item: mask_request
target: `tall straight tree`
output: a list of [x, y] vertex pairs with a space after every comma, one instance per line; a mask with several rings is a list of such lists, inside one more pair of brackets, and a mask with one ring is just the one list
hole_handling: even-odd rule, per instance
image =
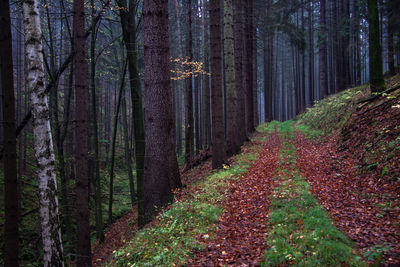
[[[101, 187], [99, 163], [100, 163], [99, 152], [98, 124], [98, 113], [96, 90], [96, 63], [97, 59], [95, 54], [96, 48], [97, 30], [91, 31], [90, 56], [90, 81], [91, 101], [91, 105], [93, 133], [94, 161], [94, 171], [92, 183], [94, 188], [95, 211], [96, 231], [96, 237], [100, 242], [104, 242], [103, 218], [102, 214]], [[92, 21], [92, 25], [96, 26], [95, 11], [95, 7], [94, 0], [91, 0]]]
[[118, 0], [117, 3], [120, 8], [120, 17], [123, 35], [123, 38], [127, 53], [128, 66], [130, 81], [132, 105], [132, 112], [134, 128], [133, 127], [134, 135], [135, 148], [134, 150], [136, 158], [136, 175], [137, 187], [138, 213], [139, 225], [144, 225], [144, 213], [143, 190], [143, 174], [145, 150], [145, 132], [143, 118], [142, 94], [140, 84], [138, 65], [138, 58], [136, 36], [136, 22], [135, 17], [136, 5], [136, 1], [132, 0], [129, 0], [129, 7], [126, 1], [122, 0]]
[[222, 46], [221, 29], [221, 4], [220, 0], [210, 0], [210, 55], [211, 71], [212, 119], [212, 169], [221, 168], [226, 159], [226, 155], [224, 139], [223, 101], [222, 94], [222, 56], [221, 50]]
[[[209, 75], [203, 75], [203, 84], [202, 88], [203, 94], [203, 111], [202, 109], [203, 115], [203, 133], [204, 147], [208, 149], [211, 142], [211, 129], [210, 125], [211, 121], [210, 116], [210, 92]], [[208, 5], [208, 1], [202, 0], [202, 29], [203, 51], [203, 57], [204, 67], [205, 71], [209, 72], [209, 43], [208, 38], [209, 40], [208, 27], [208, 20], [206, 20], [207, 16]]]
[[272, 9], [272, 0], [267, 0], [266, 5], [266, 12], [265, 10], [266, 15], [264, 18], [264, 28], [265, 26], [263, 42], [264, 54], [264, 105], [265, 121], [268, 122], [272, 120], [273, 111], [272, 106], [273, 100], [272, 102], [273, 94], [272, 90], [273, 84], [273, 78], [272, 80], [273, 72], [273, 39], [274, 39], [273, 35], [274, 33], [271, 20], [272, 14], [273, 14]]
[[253, 102], [253, 39], [252, 35], [253, 31], [253, 0], [244, 0], [245, 2], [245, 49], [246, 53], [245, 57], [246, 67], [245, 75], [246, 87], [246, 104], [247, 132], [251, 134], [254, 130], [254, 116], [253, 111], [254, 113]]
[[243, 77], [243, 64], [244, 42], [244, 24], [243, 20], [244, 20], [243, 0], [234, 0], [234, 41], [235, 69], [235, 79], [237, 102], [237, 123], [238, 139], [241, 143], [245, 141], [247, 137], [246, 129], [245, 102], [244, 80]]
[[63, 266], [63, 251], [58, 213], [57, 187], [55, 165], [55, 160], [50, 123], [50, 113], [45, 85], [45, 77], [41, 38], [42, 37], [39, 8], [39, 1], [34, 0], [32, 1], [23, 1], [23, 14], [25, 41], [25, 51], [27, 67], [26, 83], [30, 92], [30, 97], [32, 112], [32, 121], [34, 137], [35, 157], [37, 162], [38, 168], [37, 172], [39, 180], [39, 195], [40, 207], [41, 229], [43, 252], [43, 262], [44, 266]]
[[327, 70], [326, 47], [326, 0], [320, 0], [320, 21], [319, 30], [320, 28], [319, 35], [319, 69], [320, 87], [321, 97], [324, 97], [328, 95], [328, 87]]
[[[194, 129], [193, 114], [193, 96], [192, 73], [191, 75], [192, 70], [190, 68], [189, 72], [191, 72], [185, 80], [185, 90], [184, 94], [185, 102], [185, 167], [190, 169], [193, 155], [194, 134], [193, 129]], [[192, 44], [192, 13], [191, 0], [187, 0], [187, 37], [186, 58], [190, 63], [193, 57]]]
[[379, 21], [378, 5], [377, 0], [368, 0], [369, 27], [369, 66], [370, 76], [371, 92], [380, 92], [385, 89], [385, 85], [382, 72], [382, 57], [380, 41]]
[[89, 213], [89, 187], [88, 150], [87, 119], [87, 101], [88, 97], [87, 82], [86, 42], [85, 29], [85, 21], [84, 0], [74, 0], [73, 7], [73, 24], [74, 46], [75, 51], [74, 64], [75, 68], [74, 72], [75, 76], [75, 141], [76, 191], [76, 197], [77, 215], [76, 219], [77, 229], [77, 266], [91, 266], [91, 251], [90, 236]]
[[226, 127], [227, 131], [226, 135], [227, 145], [227, 152], [228, 156], [230, 156], [237, 153], [240, 147], [238, 141], [237, 118], [237, 97], [235, 85], [235, 66], [234, 49], [233, 26], [233, 5], [232, 0], [224, 0], [224, 41], [223, 39], [224, 47], [224, 66], [225, 74], [226, 106]]
[[165, 206], [168, 202], [172, 200], [172, 190], [181, 185], [181, 184], [175, 149], [174, 124], [173, 117], [171, 87], [170, 76], [168, 22], [168, 0], [144, 0], [143, 7], [144, 41], [144, 51], [145, 73], [144, 79], [145, 91], [145, 98], [146, 152], [144, 166], [144, 186], [145, 222], [149, 222], [157, 212], [157, 208]]
[[7, 267], [18, 267], [19, 236], [18, 231], [19, 214], [18, 195], [17, 164], [16, 157], [16, 143], [15, 110], [14, 82], [13, 75], [12, 46], [12, 41], [11, 28], [9, 0], [1, 0], [0, 5], [0, 73], [2, 104], [2, 121], [4, 133], [4, 159], [3, 163], [4, 173], [4, 201], [5, 205], [4, 209], [5, 213], [4, 242], [4, 265]]

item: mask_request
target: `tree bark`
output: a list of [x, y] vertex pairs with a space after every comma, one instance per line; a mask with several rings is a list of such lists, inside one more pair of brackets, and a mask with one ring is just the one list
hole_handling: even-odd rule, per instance
[[369, 59], [370, 74], [370, 78], [371, 92], [382, 92], [385, 88], [385, 84], [383, 79], [382, 68], [382, 58], [380, 41], [379, 36], [379, 20], [378, 7], [377, 0], [368, 0], [369, 27], [369, 53], [370, 61]]
[[77, 266], [91, 266], [91, 251], [90, 236], [89, 213], [89, 178], [88, 154], [87, 115], [88, 110], [87, 105], [88, 96], [87, 83], [86, 41], [85, 32], [85, 23], [84, 0], [74, 0], [73, 7], [73, 21], [74, 43], [75, 55], [74, 59], [75, 73], [75, 134], [75, 155], [76, 177], [76, 196], [77, 216], [76, 220], [77, 228]]
[[[190, 74], [185, 80], [185, 91], [184, 95], [185, 99], [185, 156], [185, 168], [187, 169], [191, 168], [191, 162], [193, 155], [193, 149], [194, 139], [193, 141], [194, 136], [193, 131], [194, 127], [193, 122], [193, 98], [192, 73], [191, 75], [192, 69], [189, 70]], [[193, 57], [192, 44], [192, 15], [191, 0], [187, 0], [187, 20], [188, 38], [186, 52], [186, 57], [187, 61], [192, 62]]]
[[234, 41], [235, 69], [235, 79], [237, 102], [237, 124], [238, 138], [239, 144], [243, 143], [247, 138], [246, 127], [245, 104], [245, 92], [243, 71], [244, 37], [244, 17], [243, 0], [234, 1]]
[[212, 107], [212, 169], [221, 168], [226, 159], [226, 154], [224, 140], [224, 129], [222, 88], [222, 59], [221, 50], [222, 46], [221, 29], [221, 13], [220, 0], [210, 0], [210, 37], [211, 81], [211, 89], [212, 97], [211, 95]]
[[322, 98], [328, 95], [328, 89], [327, 70], [326, 49], [326, 34], [325, 36], [326, 28], [326, 0], [320, 0], [320, 25], [319, 38], [320, 36], [319, 45], [319, 68], [320, 84], [320, 88], [321, 98]]
[[253, 111], [254, 113], [253, 102], [253, 68], [253, 39], [252, 35], [253, 31], [253, 0], [245, 0], [245, 32], [246, 36], [245, 45], [246, 57], [245, 55], [246, 69], [245, 73], [246, 79], [245, 77], [246, 85], [246, 104], [247, 132], [251, 134], [254, 130], [254, 116]]
[[173, 119], [171, 92], [169, 54], [168, 19], [168, 0], [157, 1], [153, 0], [144, 0], [143, 7], [144, 41], [144, 48], [145, 74], [144, 78], [145, 90], [145, 104], [146, 110], [145, 114], [146, 136], [146, 153], [144, 169], [144, 191], [145, 215], [144, 222], [150, 222], [158, 210], [168, 204], [172, 199], [172, 190], [181, 184], [175, 150], [174, 124]]
[[[96, 92], [95, 82], [96, 66], [96, 58], [95, 54], [97, 33], [94, 29], [91, 33], [90, 58], [91, 56], [90, 65], [90, 79], [91, 101], [92, 116], [93, 134], [94, 158], [94, 177], [93, 181], [95, 206], [96, 237], [100, 242], [104, 241], [102, 206], [101, 189], [100, 176], [99, 163], [100, 163], [99, 152], [98, 123], [97, 109]], [[92, 24], [95, 25], [95, 11], [94, 0], [91, 0], [92, 10]]]
[[113, 215], [112, 211], [113, 203], [113, 197], [114, 175], [115, 157], [116, 141], [118, 125], [118, 120], [121, 103], [121, 100], [125, 83], [126, 65], [127, 64], [125, 64], [119, 89], [117, 101], [116, 106], [116, 108], [113, 119], [113, 129], [112, 136], [111, 155], [110, 173], [109, 190], [109, 196], [108, 217], [108, 221], [109, 225], [111, 225], [113, 221], [112, 215]]
[[63, 261], [63, 252], [58, 214], [58, 202], [56, 194], [57, 190], [55, 162], [50, 124], [50, 114], [47, 97], [45, 83], [45, 78], [41, 39], [41, 33], [39, 7], [39, 1], [23, 1], [24, 30], [25, 38], [25, 51], [27, 62], [27, 86], [31, 92], [30, 97], [32, 111], [35, 151], [35, 155], [38, 167], [40, 211], [43, 249], [43, 258], [44, 266], [64, 266]]
[[388, 45], [388, 66], [390, 76], [395, 74], [394, 55], [395, 55], [394, 48], [394, 42], [393, 27], [392, 23], [389, 17], [388, 28], [388, 41], [387, 39]]
[[135, 202], [136, 197], [135, 193], [134, 182], [132, 166], [132, 161], [130, 153], [129, 145], [128, 128], [127, 114], [125, 97], [123, 97], [122, 100], [122, 111], [123, 129], [124, 149], [125, 159], [127, 167], [128, 177], [129, 180], [130, 192], [131, 201], [132, 209], [135, 205], [136, 200]]
[[238, 142], [237, 119], [237, 97], [235, 85], [235, 65], [234, 50], [233, 27], [233, 5], [232, 0], [224, 0], [224, 41], [223, 39], [224, 47], [224, 59], [225, 81], [226, 103], [226, 113], [227, 119], [226, 117], [227, 126], [226, 124], [227, 132], [226, 136], [227, 146], [227, 153], [228, 157], [233, 155], [238, 152], [240, 147]]
[[136, 23], [135, 19], [136, 1], [132, 0], [129, 0], [129, 8], [128, 10], [126, 2], [119, 0], [117, 2], [120, 7], [120, 16], [124, 41], [126, 47], [131, 90], [132, 108], [134, 140], [135, 145], [134, 150], [136, 161], [137, 200], [138, 202], [138, 222], [139, 226], [144, 226], [144, 193], [143, 184], [145, 149], [145, 130], [143, 118], [143, 114], [142, 95], [139, 76], [138, 63], [138, 56], [136, 38]]
[[[202, 114], [203, 112], [203, 134], [204, 148], [208, 148], [211, 143], [211, 134], [210, 103], [210, 92], [209, 75], [205, 74], [207, 75], [203, 75], [203, 84], [202, 88], [203, 94], [203, 106], [202, 104], [203, 109]], [[209, 39], [207, 23], [206, 19], [207, 15], [206, 11], [208, 7], [206, 0], [202, 0], [202, 29], [203, 49], [203, 53], [204, 71], [209, 72]]]

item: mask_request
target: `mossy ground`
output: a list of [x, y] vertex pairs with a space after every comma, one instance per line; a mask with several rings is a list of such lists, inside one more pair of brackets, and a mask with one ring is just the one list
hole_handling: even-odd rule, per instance
[[216, 171], [205, 179], [201, 180], [193, 186], [197, 188], [195, 194], [191, 197], [176, 201], [165, 211], [158, 216], [154, 225], [138, 232], [131, 240], [126, 240], [126, 245], [114, 251], [112, 262], [108, 264], [111, 266], [179, 266], [184, 264], [197, 251], [203, 248], [203, 244], [195, 237], [201, 236], [205, 239], [213, 238], [213, 234], [216, 230], [216, 223], [223, 211], [222, 204], [229, 186], [228, 180], [238, 179], [251, 165], [257, 159], [259, 150], [256, 146], [250, 152], [237, 155], [232, 166], [224, 165], [223, 169]]
[[[354, 248], [354, 244], [341, 232], [334, 226], [327, 213], [310, 192], [309, 185], [296, 168], [296, 148], [294, 142], [294, 132], [291, 120], [277, 125], [278, 124], [274, 123], [278, 130], [283, 143], [280, 166], [277, 171], [276, 177], [279, 181], [279, 185], [274, 190], [271, 197], [271, 211], [268, 224], [270, 230], [267, 240], [269, 248], [266, 253], [264, 266], [280, 266], [284, 265], [305, 266], [340, 266], [346, 264], [350, 266], [362, 266], [364, 265]], [[315, 134], [311, 130], [311, 134]]]

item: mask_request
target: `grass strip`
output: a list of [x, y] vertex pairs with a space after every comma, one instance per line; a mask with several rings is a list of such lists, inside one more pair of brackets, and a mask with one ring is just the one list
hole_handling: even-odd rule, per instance
[[280, 136], [283, 140], [283, 146], [280, 157], [280, 166], [277, 172], [277, 177], [280, 181], [280, 185], [275, 188], [272, 194], [269, 220], [268, 224], [270, 230], [267, 241], [269, 248], [266, 252], [264, 266], [279, 266], [283, 265], [306, 266], [364, 266], [360, 256], [358, 256], [351, 240], [336, 228], [335, 228], [326, 211], [319, 205], [317, 201], [310, 192], [309, 185], [296, 168], [296, 148], [293, 142], [294, 137], [293, 122], [289, 121], [277, 125]]
[[197, 191], [193, 198], [189, 200], [180, 201], [173, 203], [169, 210], [162, 213], [157, 217], [158, 221], [155, 226], [139, 231], [132, 240], [128, 241], [124, 247], [113, 252], [113, 261], [107, 266], [179, 266], [184, 265], [188, 258], [193, 256], [196, 251], [203, 249], [203, 244], [196, 239], [196, 236], [200, 236], [204, 239], [213, 238], [213, 234], [217, 228], [216, 223], [223, 212], [222, 202], [229, 187], [228, 181], [237, 179], [244, 174], [254, 161], [258, 158], [258, 154], [262, 146], [253, 149], [248, 153], [241, 154], [236, 156], [236, 163], [232, 167], [226, 166], [222, 169], [214, 173], [196, 185]]

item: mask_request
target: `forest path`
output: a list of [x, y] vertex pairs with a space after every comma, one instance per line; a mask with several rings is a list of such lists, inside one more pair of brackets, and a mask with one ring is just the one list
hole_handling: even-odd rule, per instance
[[[374, 263], [400, 264], [400, 232], [398, 211], [386, 211], [382, 203], [387, 203], [388, 199], [374, 182], [374, 178], [368, 179], [358, 177], [352, 156], [338, 151], [334, 137], [328, 138], [321, 142], [311, 141], [293, 127], [290, 122], [278, 123], [278, 129], [267, 134], [260, 134], [256, 143], [248, 145], [251, 150], [258, 146], [258, 159], [251, 164], [246, 173], [235, 179], [227, 180], [228, 186], [222, 205], [224, 211], [217, 223], [217, 230], [196, 236], [197, 240], [205, 245], [205, 249], [196, 252], [193, 259], [187, 259], [186, 266], [259, 266], [263, 264], [275, 266], [297, 265], [306, 266], [365, 266], [361, 256]], [[121, 219], [121, 225], [116, 224], [106, 242], [106, 251], [95, 253], [94, 266], [103, 266], [104, 262], [110, 258], [113, 249], [117, 250], [135, 231], [125, 232], [131, 226], [128, 219]], [[211, 167], [208, 161], [185, 178], [187, 182], [211, 175]], [[190, 194], [181, 193], [190, 196], [199, 192], [189, 188]], [[126, 216], [134, 219], [135, 213]]]
[[319, 143], [311, 141], [291, 125], [283, 123], [279, 128], [279, 135], [275, 131], [265, 143], [258, 159], [246, 173], [230, 185], [223, 213], [214, 239], [204, 240], [206, 248], [196, 254], [194, 259], [190, 260], [187, 266], [258, 266], [264, 263], [274, 266], [298, 265], [305, 266], [365, 266], [363, 259], [376, 264], [399, 264], [400, 230], [396, 215], [383, 212], [376, 204], [383, 201], [379, 196], [379, 190], [371, 180], [364, 181], [356, 175], [355, 165], [350, 156], [337, 152], [335, 140], [329, 139]]
[[276, 132], [271, 134], [268, 140], [264, 143], [258, 159], [247, 172], [237, 180], [231, 181], [224, 206], [225, 211], [219, 220], [219, 228], [214, 239], [210, 240], [206, 245], [205, 249], [196, 254], [195, 258], [188, 263], [188, 266], [222, 266], [226, 265], [247, 266], [252, 266], [256, 265], [263, 260], [264, 254], [267, 247], [265, 242], [267, 229], [266, 223], [268, 214], [269, 204], [269, 196], [275, 179], [273, 179], [277, 166], [280, 148], [279, 139]]
[[383, 188], [378, 183], [379, 177], [369, 176], [360, 176], [357, 172], [355, 160], [345, 151], [339, 153], [336, 144], [335, 136], [329, 137], [321, 143], [313, 142], [296, 130], [296, 143], [298, 159], [296, 165], [311, 187], [311, 191], [315, 195], [334, 221], [336, 226], [353, 240], [362, 251], [364, 256], [371, 261], [381, 261], [394, 266], [400, 265], [400, 210], [390, 208], [394, 201], [398, 201], [398, 197], [385, 193]]

